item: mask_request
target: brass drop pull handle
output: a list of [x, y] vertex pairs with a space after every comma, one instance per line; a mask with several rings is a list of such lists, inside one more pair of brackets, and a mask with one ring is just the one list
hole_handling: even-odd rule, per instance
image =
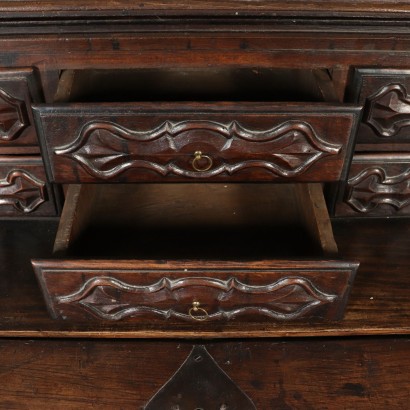
[[193, 319], [199, 321], [204, 321], [209, 318], [208, 317], [208, 313], [204, 308], [200, 307], [200, 302], [196, 301], [193, 301], [192, 306], [189, 310], [189, 316]]
[[202, 172], [208, 171], [212, 166], [213, 165], [213, 161], [211, 157], [207, 155], [205, 155], [200, 151], [195, 151], [194, 154], [194, 158], [192, 161], [192, 165], [195, 171]]

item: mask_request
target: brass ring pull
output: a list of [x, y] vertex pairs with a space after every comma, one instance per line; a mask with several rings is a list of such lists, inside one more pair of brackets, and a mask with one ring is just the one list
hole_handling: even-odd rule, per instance
[[199, 321], [204, 321], [208, 319], [208, 313], [204, 308], [200, 307], [200, 302], [196, 301], [192, 302], [192, 306], [189, 310], [189, 316], [193, 319]]
[[[212, 166], [213, 162], [212, 158], [206, 155], [203, 155], [201, 151], [195, 151], [194, 155], [194, 159], [192, 161], [192, 165], [195, 171], [202, 172], [208, 171]], [[201, 160], [205, 160], [205, 162], [202, 167], [201, 165]]]

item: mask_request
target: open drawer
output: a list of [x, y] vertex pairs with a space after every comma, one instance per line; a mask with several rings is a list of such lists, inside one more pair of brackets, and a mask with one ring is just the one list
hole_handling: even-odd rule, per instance
[[358, 264], [338, 260], [336, 247], [320, 184], [217, 184], [213, 183], [191, 184], [152, 184], [89, 184], [69, 186], [54, 250], [55, 258], [48, 260], [34, 260], [33, 265], [51, 314], [55, 318], [73, 321], [102, 320], [107, 321], [133, 321], [143, 323], [188, 321], [194, 324], [222, 320], [250, 321], [337, 320], [342, 318]]
[[122, 182], [190, 182], [194, 181], [225, 182], [273, 181], [278, 182], [323, 182], [336, 181], [344, 178], [352, 149], [354, 132], [360, 111], [358, 107], [338, 103], [329, 77], [326, 70], [230, 69], [182, 70], [169, 69], [157, 70], [76, 70], [63, 72], [54, 103], [33, 106], [44, 157], [48, 160], [49, 179], [57, 183]]

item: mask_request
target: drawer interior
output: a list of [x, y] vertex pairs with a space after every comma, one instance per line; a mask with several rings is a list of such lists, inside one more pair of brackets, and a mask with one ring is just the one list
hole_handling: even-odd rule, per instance
[[328, 71], [324, 69], [279, 69], [257, 68], [210, 68], [198, 69], [162, 68], [160, 69], [118, 69], [114, 70], [98, 69], [65, 70], [61, 72], [60, 81], [55, 97], [55, 102], [95, 102], [174, 101], [288, 101], [311, 102], [338, 101]]
[[79, 258], [126, 259], [207, 259], [254, 260], [278, 258], [312, 258], [335, 255], [337, 250], [320, 184], [188, 184], [89, 184], [69, 186], [54, 250], [59, 255]]

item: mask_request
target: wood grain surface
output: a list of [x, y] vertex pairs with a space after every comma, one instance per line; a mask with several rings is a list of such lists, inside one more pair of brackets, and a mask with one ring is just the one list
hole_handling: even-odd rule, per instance
[[407, 1], [387, 0], [382, 1], [366, 0], [341, 0], [323, 3], [319, 0], [306, 2], [301, 0], [290, 0], [286, 2], [276, 0], [252, 1], [241, 0], [237, 1], [197, 0], [171, 1], [153, 0], [136, 3], [129, 0], [108, 1], [104, 3], [93, 0], [79, 2], [75, 0], [63, 0], [57, 4], [49, 0], [19, 2], [9, 1], [0, 1], [0, 12], [5, 13], [23, 15], [28, 13], [32, 16], [38, 13], [53, 15], [86, 15], [91, 12], [98, 15], [124, 15], [124, 10], [127, 10], [127, 14], [137, 14], [142, 15], [151, 13], [162, 14], [179, 14], [192, 15], [221, 14], [238, 16], [239, 15], [273, 15], [277, 13], [290, 15], [310, 15], [353, 16], [374, 16], [402, 14], [406, 15], [409, 11]]
[[[317, 409], [406, 409], [410, 399], [408, 385], [410, 374], [410, 341], [408, 337], [377, 337], [372, 339], [367, 338], [323, 339], [280, 341], [264, 340], [232, 341], [199, 343], [204, 346], [219, 366], [250, 399], [258, 410]], [[96, 340], [48, 340], [10, 339], [0, 341], [0, 408], [40, 410], [51, 407], [56, 410], [99, 409], [143, 409], [151, 397], [167, 382], [183, 363], [190, 353], [195, 341], [174, 341]], [[203, 374], [192, 375], [199, 383], [203, 382]], [[207, 379], [207, 389], [213, 389], [212, 379]]]

